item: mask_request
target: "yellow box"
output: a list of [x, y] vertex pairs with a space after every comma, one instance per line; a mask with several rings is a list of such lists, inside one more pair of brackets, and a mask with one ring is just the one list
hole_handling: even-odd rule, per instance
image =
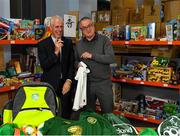
[[148, 81], [158, 82], [169, 83], [171, 79], [172, 72], [172, 68], [168, 68], [158, 67], [149, 67], [148, 70], [148, 79], [147, 77]]

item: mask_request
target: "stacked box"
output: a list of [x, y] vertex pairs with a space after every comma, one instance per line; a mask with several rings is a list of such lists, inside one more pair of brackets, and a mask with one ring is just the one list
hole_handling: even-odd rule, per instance
[[112, 25], [124, 25], [129, 23], [129, 9], [125, 9], [123, 8], [121, 9], [114, 9], [111, 11], [112, 21]]
[[177, 18], [180, 14], [180, 0], [173, 0], [165, 2], [164, 9], [165, 18], [164, 21], [166, 22], [172, 19]]
[[158, 82], [169, 83], [170, 83], [172, 72], [172, 68], [167, 67], [169, 68], [157, 67], [149, 67], [148, 70], [148, 81]]

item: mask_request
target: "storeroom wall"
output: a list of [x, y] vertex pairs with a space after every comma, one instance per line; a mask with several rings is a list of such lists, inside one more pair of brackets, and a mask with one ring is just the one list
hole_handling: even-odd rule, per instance
[[[9, 18], [10, 16], [10, 0], [0, 0], [0, 16], [5, 16], [3, 17]], [[2, 49], [3, 49], [4, 63], [4, 67], [5, 65], [11, 58], [11, 49], [10, 45], [4, 45]]]
[[91, 14], [91, 11], [96, 11], [97, 9], [97, 0], [46, 0], [46, 16], [50, 16], [57, 15], [63, 16], [63, 15], [68, 13], [70, 11], [79, 11], [80, 15], [80, 18], [84, 16], [89, 16], [90, 18]]
[[97, 0], [79, 0], [79, 3], [81, 4], [79, 4], [80, 18], [84, 16], [88, 16], [91, 17], [91, 11], [96, 11], [97, 9]]
[[69, 8], [69, 2], [71, 1], [67, 0], [46, 0], [46, 16], [49, 16], [58, 15], [62, 16], [68, 12]]

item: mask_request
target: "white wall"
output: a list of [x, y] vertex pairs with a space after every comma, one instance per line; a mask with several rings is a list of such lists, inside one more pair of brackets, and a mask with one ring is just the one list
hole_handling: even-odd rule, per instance
[[80, 18], [84, 17], [85, 16], [91, 17], [91, 11], [97, 11], [97, 0], [79, 0], [79, 4], [80, 2], [79, 6]]
[[[0, 16], [7, 17], [5, 18], [10, 18], [10, 0], [0, 0]], [[4, 50], [4, 59], [5, 65], [10, 59], [11, 61], [11, 45], [5, 45], [3, 46]], [[2, 46], [1, 44], [0, 46]]]
[[48, 16], [59, 15], [63, 17], [63, 15], [67, 13], [69, 10], [69, 1], [67, 0], [46, 0], [46, 16]]
[[79, 0], [70, 0], [69, 5], [69, 10], [72, 11], [79, 11]]
[[0, 0], [0, 16], [3, 16], [9, 18], [10, 16], [10, 0]]
[[80, 13], [80, 18], [84, 16], [89, 16], [90, 18], [91, 14], [91, 11], [96, 11], [97, 9], [97, 0], [46, 0], [46, 16], [48, 16], [59, 15], [63, 17], [63, 15], [68, 13], [70, 11], [79, 11]]

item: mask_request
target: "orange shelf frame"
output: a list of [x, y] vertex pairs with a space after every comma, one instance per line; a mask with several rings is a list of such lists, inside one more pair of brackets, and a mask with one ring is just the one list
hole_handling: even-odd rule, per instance
[[151, 86], [158, 87], [169, 88], [178, 89], [179, 92], [180, 86], [180, 85], [171, 85], [166, 83], [158, 82], [143, 81], [135, 80], [131, 80], [120, 78], [116, 78], [112, 77], [111, 80], [114, 82], [129, 83], [133, 84], [137, 84]]
[[12, 86], [2, 87], [0, 89], [0, 93], [5, 93], [13, 91], [18, 89], [20, 85], [16, 85]]
[[4, 45], [13, 44], [38, 44], [38, 41], [36, 40], [0, 40], [0, 45]]
[[[143, 115], [141, 116], [136, 114], [128, 113], [124, 113], [120, 111], [114, 110], [113, 113], [117, 115], [121, 115], [127, 118], [129, 118], [143, 121], [152, 123], [156, 124], [160, 124], [162, 121], [163, 120], [158, 120], [151, 118], [143, 117]], [[96, 105], [96, 111], [98, 112], [102, 111], [101, 110], [99, 105]]]
[[157, 120], [152, 118], [148, 118], [141, 116], [140, 116], [136, 114], [127, 113], [123, 113], [119, 111], [116, 111], [116, 110], [112, 112], [115, 114], [121, 115], [128, 118], [135, 119], [143, 121], [152, 123], [157, 124], [159, 124], [163, 121], [161, 120]]
[[173, 41], [173, 45], [180, 45], [180, 41]]
[[180, 45], [180, 41], [112, 41], [112, 45], [115, 45], [113, 46], [118, 45], [167, 45], [165, 46], [170, 45]]

